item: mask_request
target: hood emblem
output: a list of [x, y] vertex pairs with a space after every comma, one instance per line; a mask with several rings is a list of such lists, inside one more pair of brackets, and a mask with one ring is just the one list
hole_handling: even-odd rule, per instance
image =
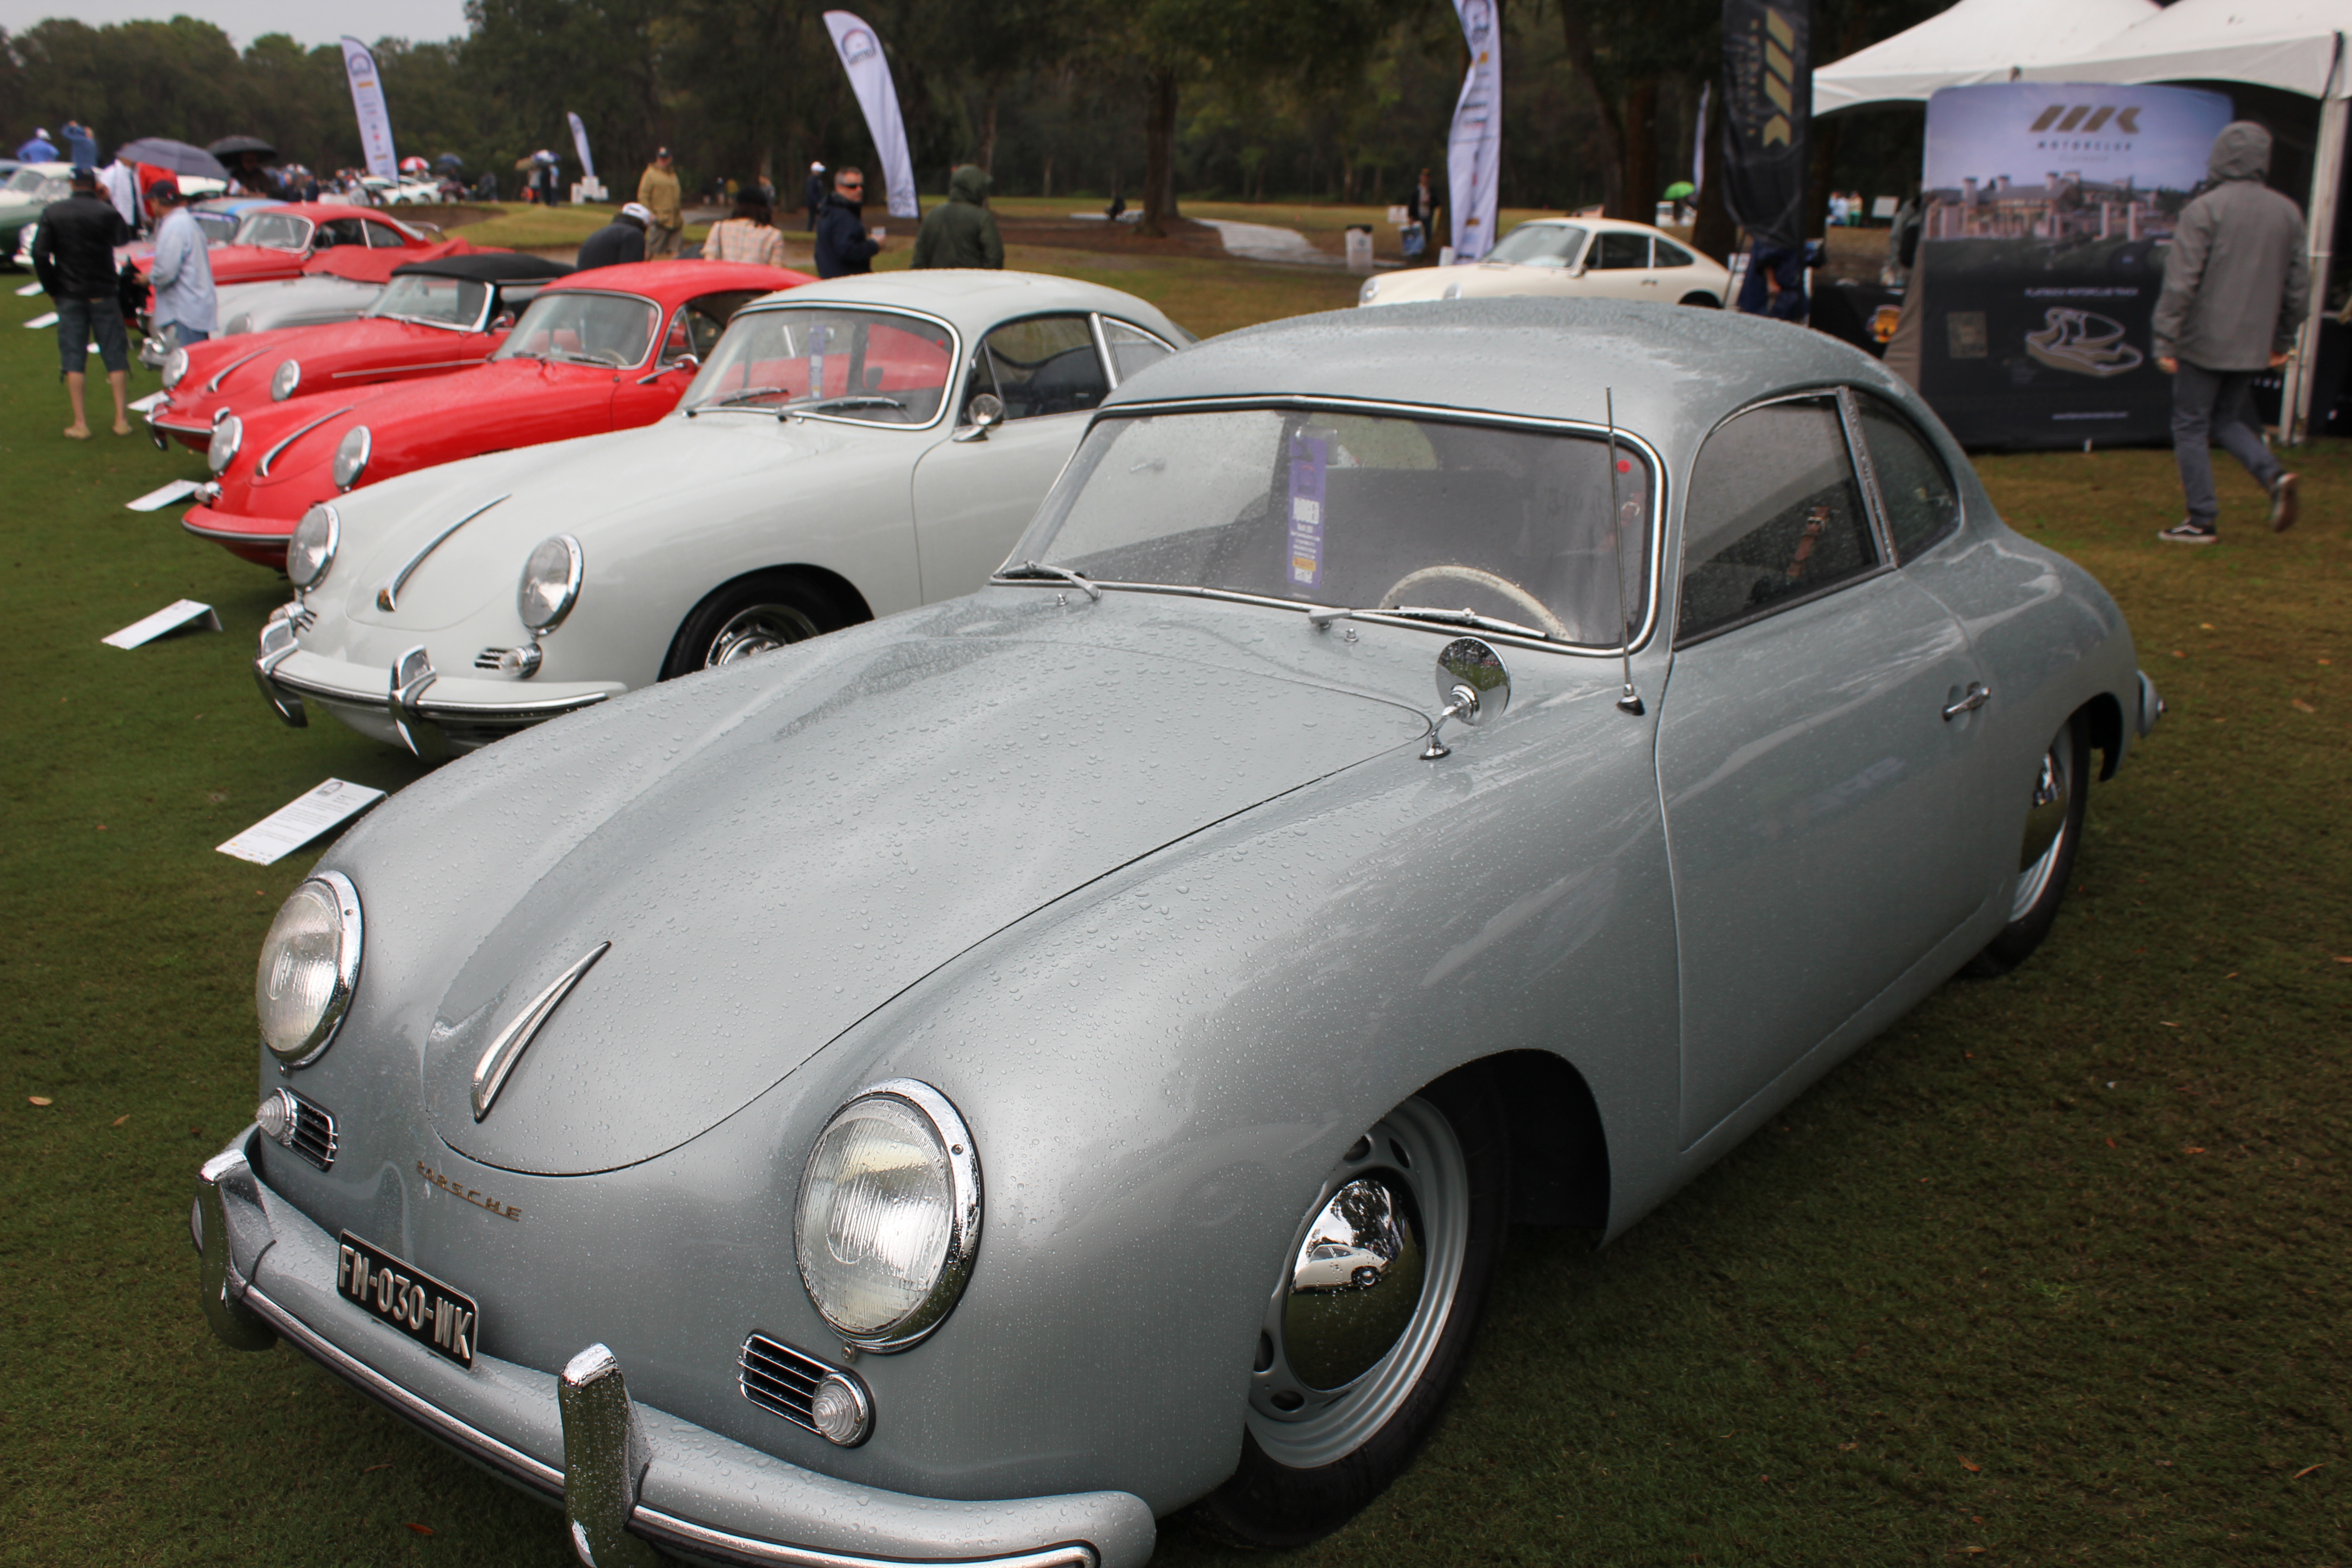
[[491, 1042], [478, 1062], [472, 1076], [471, 1100], [474, 1120], [478, 1123], [487, 1116], [505, 1081], [538, 1032], [572, 987], [613, 944], [603, 942], [563, 973], [527, 1005]]

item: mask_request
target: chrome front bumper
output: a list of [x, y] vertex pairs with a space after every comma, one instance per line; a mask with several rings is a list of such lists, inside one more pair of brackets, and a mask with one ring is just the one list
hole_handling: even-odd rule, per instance
[[294, 626], [281, 615], [264, 626], [252, 668], [262, 695], [281, 721], [294, 727], [307, 727], [306, 698], [319, 702], [363, 732], [399, 743], [419, 756], [470, 750], [499, 735], [602, 702], [628, 689], [620, 681], [521, 684], [512, 680], [440, 676], [421, 647], [408, 651], [391, 669], [336, 660], [299, 648]]
[[217, 1335], [236, 1349], [265, 1350], [279, 1337], [427, 1434], [509, 1482], [562, 1506], [584, 1560], [611, 1564], [646, 1556], [644, 1542], [692, 1561], [762, 1568], [865, 1568], [950, 1563], [982, 1568], [1142, 1568], [1153, 1552], [1157, 1529], [1142, 1500], [1119, 1490], [979, 1502], [923, 1498], [856, 1485], [799, 1468], [627, 1398], [622, 1370], [602, 1345], [586, 1347], [560, 1375], [480, 1355], [465, 1370], [349, 1308], [335, 1290], [337, 1241], [263, 1184], [248, 1161], [257, 1131], [251, 1127], [200, 1170], [192, 1230], [201, 1256], [201, 1303]]

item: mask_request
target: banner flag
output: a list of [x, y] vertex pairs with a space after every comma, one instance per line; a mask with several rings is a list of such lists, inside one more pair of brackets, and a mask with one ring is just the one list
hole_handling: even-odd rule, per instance
[[1811, 102], [1811, 0], [1725, 0], [1722, 16], [1725, 101], [1723, 163], [1724, 192], [1729, 211], [1757, 239], [1786, 248], [1802, 245], [1806, 234], [1810, 110]]
[[890, 70], [877, 35], [855, 14], [838, 10], [824, 12], [824, 18], [862, 110], [876, 147], [887, 194], [887, 212], [892, 217], [918, 218], [919, 211], [906, 132]]
[[341, 40], [352, 95], [369, 174], [396, 182], [399, 177], [394, 141], [376, 63], [370, 49], [357, 38], [345, 35]]
[[1455, 262], [1482, 259], [1495, 246], [1501, 132], [1501, 37], [1494, 0], [1454, 0], [1471, 60], [1456, 105], [1450, 133], [1447, 162], [1448, 196]]
[[583, 168], [584, 180], [594, 183], [596, 176], [586, 129], [581, 116], [575, 112], [569, 112], [567, 116], [575, 148]]

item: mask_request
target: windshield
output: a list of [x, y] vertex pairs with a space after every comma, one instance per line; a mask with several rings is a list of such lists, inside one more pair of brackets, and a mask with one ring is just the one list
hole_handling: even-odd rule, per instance
[[308, 247], [313, 226], [310, 221], [297, 215], [273, 211], [258, 211], [247, 215], [236, 232], [235, 243], [292, 251], [301, 251]]
[[238, 220], [234, 215], [215, 212], [198, 212], [191, 215], [204, 235], [208, 247], [229, 243], [238, 226]]
[[29, 193], [37, 190], [47, 177], [42, 171], [35, 167], [26, 166], [11, 172], [6, 180], [5, 190], [9, 193]]
[[[1058, 565], [1098, 581], [1213, 588], [1327, 606], [1442, 608], [1505, 620], [1582, 647], [1615, 647], [1620, 639], [1608, 446], [1601, 437], [1402, 416], [1263, 409], [1107, 418], [1091, 430], [1013, 560]], [[1643, 452], [1620, 442], [1618, 483], [1626, 623], [1638, 631], [1645, 617], [1653, 482]]]
[[791, 408], [858, 420], [898, 425], [928, 425], [939, 412], [953, 364], [952, 339], [945, 326], [924, 319], [874, 311], [811, 307], [762, 310], [738, 314], [689, 388], [680, 405], [690, 411], [733, 407], [773, 411]]
[[395, 277], [366, 314], [373, 317], [400, 319], [429, 325], [470, 329], [479, 321], [490, 291], [486, 284], [474, 280], [434, 276], [406, 275]]
[[1583, 246], [1588, 231], [1577, 226], [1548, 223], [1531, 223], [1520, 225], [1496, 245], [1486, 259], [1496, 262], [1565, 268], [1573, 264]]
[[583, 291], [543, 293], [527, 308], [503, 345], [489, 357], [496, 359], [532, 358], [619, 367], [634, 366], [643, 360], [659, 324], [659, 312], [651, 302], [636, 298]]

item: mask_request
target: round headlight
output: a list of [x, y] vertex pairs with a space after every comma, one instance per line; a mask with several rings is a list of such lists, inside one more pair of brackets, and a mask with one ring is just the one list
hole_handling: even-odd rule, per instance
[[362, 943], [362, 910], [355, 886], [339, 872], [324, 872], [302, 883], [280, 908], [263, 945], [257, 968], [256, 999], [262, 1041], [283, 1068], [299, 1068], [316, 1059], [330, 1044], [348, 1009], [358, 978]]
[[292, 396], [300, 384], [301, 370], [298, 360], [290, 358], [280, 363], [273, 374], [270, 384], [270, 394], [273, 401], [283, 401]]
[[213, 427], [207, 452], [209, 468], [215, 474], [225, 471], [236, 456], [242, 444], [243, 429], [241, 417], [234, 414], [217, 421]]
[[223, 335], [237, 335], [249, 332], [254, 330], [251, 313], [240, 313], [229, 319], [223, 331]]
[[331, 506], [320, 502], [309, 508], [289, 538], [286, 570], [289, 579], [298, 589], [309, 589], [323, 578], [332, 561], [339, 542], [340, 517]]
[[166, 358], [162, 372], [163, 384], [166, 390], [174, 389], [184, 377], [189, 367], [189, 355], [186, 348], [174, 348]]
[[530, 554], [522, 572], [518, 590], [518, 610], [524, 626], [535, 634], [551, 631], [562, 622], [577, 600], [583, 579], [584, 556], [577, 540], [566, 534], [545, 539]]
[[906, 1349], [933, 1331], [955, 1305], [971, 1274], [980, 1233], [982, 1206], [979, 1161], [971, 1135], [954, 1106], [934, 1089], [915, 1080], [894, 1079], [875, 1086], [837, 1110], [820, 1135], [804, 1170], [796, 1213], [796, 1253], [804, 1287], [820, 1314], [850, 1344], [882, 1352]]
[[1381, 280], [1375, 277], [1366, 279], [1360, 291], [1360, 304], [1371, 302], [1378, 293]]
[[372, 453], [372, 437], [367, 426], [356, 426], [348, 430], [336, 447], [332, 461], [332, 478], [339, 489], [349, 490], [364, 473]]

